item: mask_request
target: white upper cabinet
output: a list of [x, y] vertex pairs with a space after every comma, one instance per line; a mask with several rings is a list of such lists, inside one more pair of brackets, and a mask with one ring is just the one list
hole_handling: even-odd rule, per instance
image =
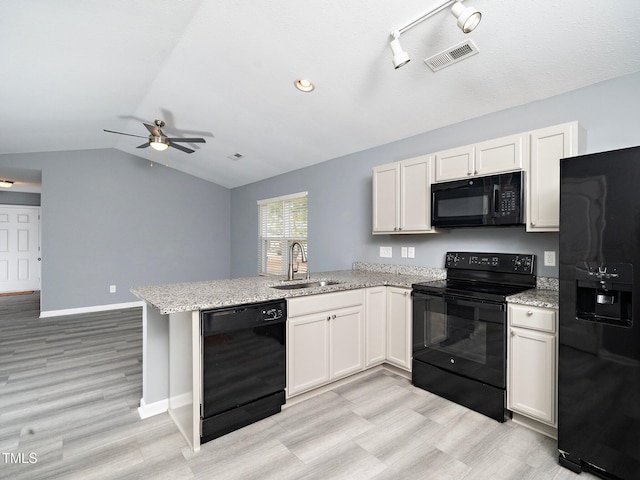
[[474, 170], [474, 150], [473, 145], [463, 147], [459, 147], [434, 154], [435, 170], [435, 182], [439, 182], [449, 180], [466, 178], [471, 175]]
[[583, 154], [586, 136], [583, 129], [575, 121], [533, 131], [503, 137], [384, 165], [373, 168], [373, 233], [436, 233], [431, 224], [431, 184], [441, 182], [525, 170], [526, 194], [526, 231], [559, 231], [560, 159]]
[[474, 176], [481, 176], [510, 171], [521, 170], [526, 163], [527, 147], [527, 134], [517, 134], [440, 152], [434, 154], [435, 162], [435, 181], [439, 182], [467, 178]]
[[576, 121], [530, 132], [530, 163], [528, 175], [527, 204], [527, 231], [559, 231], [560, 171], [560, 159], [577, 155], [581, 153], [584, 134], [579, 134], [580, 127]]
[[525, 164], [527, 152], [527, 134], [517, 134], [483, 142], [475, 145], [475, 168], [473, 173], [480, 176], [512, 171], [522, 170]]
[[373, 233], [387, 233], [396, 231], [399, 225], [400, 215], [400, 164], [398, 162], [379, 166], [373, 168]]
[[432, 182], [433, 170], [432, 156], [426, 155], [373, 168], [373, 233], [430, 233], [434, 231], [431, 225], [431, 203], [430, 186]]

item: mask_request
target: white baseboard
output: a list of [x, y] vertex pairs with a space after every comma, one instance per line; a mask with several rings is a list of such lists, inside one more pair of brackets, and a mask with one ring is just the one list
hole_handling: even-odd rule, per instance
[[133, 302], [113, 304], [84, 307], [68, 309], [45, 311], [40, 312], [40, 318], [48, 318], [60, 316], [72, 315], [99, 312], [113, 310], [119, 310], [144, 306], [144, 301], [135, 301]]
[[168, 399], [166, 399], [154, 402], [148, 405], [144, 402], [144, 398], [140, 400], [140, 405], [138, 409], [138, 413], [141, 419], [149, 418], [149, 417], [164, 413], [168, 411]]

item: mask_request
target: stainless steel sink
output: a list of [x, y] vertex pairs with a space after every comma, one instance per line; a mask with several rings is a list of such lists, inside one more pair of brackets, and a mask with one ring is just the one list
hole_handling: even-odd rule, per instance
[[284, 284], [274, 285], [270, 287], [273, 288], [283, 290], [287, 290], [304, 289], [318, 287], [340, 284], [341, 282], [329, 280], [324, 280], [320, 281], [315, 281], [300, 283]]

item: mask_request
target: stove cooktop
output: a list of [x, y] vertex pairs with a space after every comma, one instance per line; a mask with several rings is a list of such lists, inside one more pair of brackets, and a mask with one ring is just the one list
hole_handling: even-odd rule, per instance
[[445, 259], [445, 266], [447, 270], [447, 279], [417, 283], [412, 286], [414, 290], [429, 293], [461, 296], [473, 299], [481, 299], [499, 302], [504, 302], [506, 297], [535, 287], [536, 279], [534, 272], [535, 262], [535, 255], [527, 254], [481, 253], [471, 252], [447, 252]]
[[412, 285], [413, 289], [420, 292], [440, 294], [462, 296], [470, 298], [478, 298], [501, 302], [504, 302], [507, 296], [513, 295], [524, 291], [534, 287], [530, 286], [524, 286], [483, 283], [467, 282], [456, 280], [438, 280], [434, 281], [417, 283]]

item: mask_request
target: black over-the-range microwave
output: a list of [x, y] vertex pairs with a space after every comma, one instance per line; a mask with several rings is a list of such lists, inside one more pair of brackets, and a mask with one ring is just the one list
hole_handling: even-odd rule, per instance
[[522, 171], [431, 184], [432, 211], [432, 226], [443, 228], [483, 226], [499, 226], [520, 225], [524, 223], [523, 201], [524, 189], [524, 175]]

